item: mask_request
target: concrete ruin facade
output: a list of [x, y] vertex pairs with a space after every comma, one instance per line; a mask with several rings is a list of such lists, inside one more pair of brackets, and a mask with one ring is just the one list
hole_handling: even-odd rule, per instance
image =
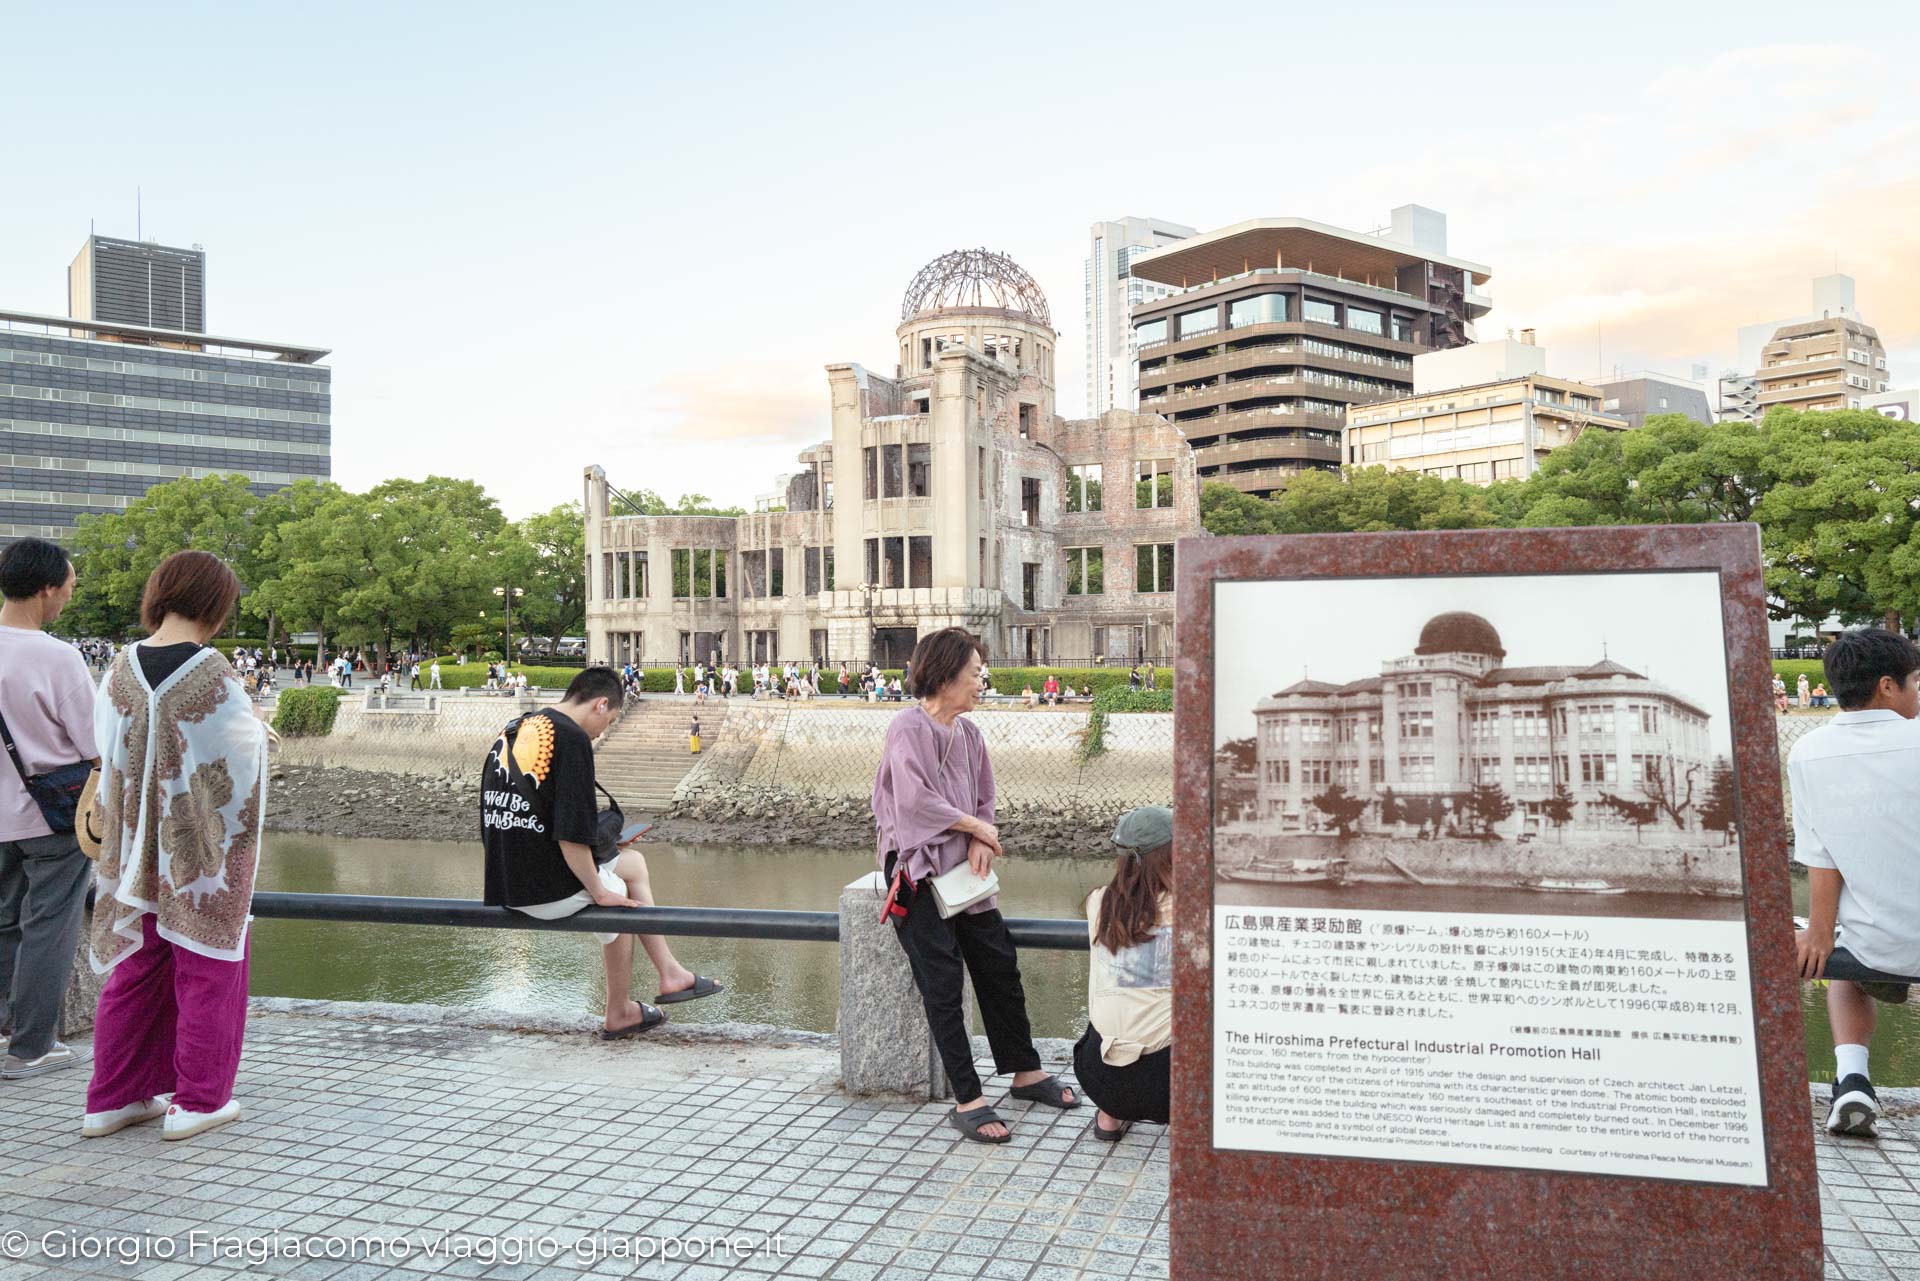
[[659, 665], [694, 661], [904, 663], [919, 635], [958, 625], [981, 636], [995, 665], [1080, 665], [1093, 662], [1169, 661], [1174, 652], [1173, 546], [1202, 530], [1193, 450], [1165, 418], [1119, 411], [1071, 422], [1055, 414], [1055, 334], [1044, 296], [1028, 274], [1002, 255], [976, 250], [946, 254], [918, 273], [903, 302], [895, 368], [889, 377], [852, 362], [827, 365], [832, 437], [799, 454], [801, 469], [787, 484], [785, 508], [729, 518], [620, 514], [624, 497], [597, 465], [584, 470], [590, 660]]

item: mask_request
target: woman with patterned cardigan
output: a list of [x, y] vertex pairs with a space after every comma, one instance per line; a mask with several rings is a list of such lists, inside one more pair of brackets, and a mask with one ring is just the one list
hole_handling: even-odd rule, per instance
[[94, 1063], [82, 1133], [92, 1138], [164, 1115], [163, 1138], [183, 1139], [237, 1118], [240, 1106], [232, 1097], [246, 1021], [250, 908], [261, 841], [270, 732], [260, 720], [228, 660], [206, 643], [223, 628], [242, 587], [229, 566], [210, 553], [184, 550], [163, 560], [145, 586], [140, 613], [150, 637], [124, 649], [109, 668], [96, 701], [95, 733], [102, 760], [99, 800], [103, 835], [91, 936], [91, 964], [107, 976], [95, 1022]]

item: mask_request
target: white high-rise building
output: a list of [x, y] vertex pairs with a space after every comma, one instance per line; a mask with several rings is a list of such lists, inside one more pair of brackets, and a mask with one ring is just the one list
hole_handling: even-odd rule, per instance
[[1090, 252], [1085, 264], [1087, 416], [1093, 417], [1113, 409], [1136, 411], [1138, 399], [1137, 365], [1130, 309], [1144, 301], [1164, 297], [1175, 291], [1172, 286], [1134, 278], [1130, 271], [1132, 256], [1193, 236], [1197, 229], [1152, 218], [1127, 217], [1093, 224], [1090, 233]]

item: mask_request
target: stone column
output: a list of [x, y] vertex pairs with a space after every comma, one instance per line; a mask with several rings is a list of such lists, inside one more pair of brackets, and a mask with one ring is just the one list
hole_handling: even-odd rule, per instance
[[[879, 919], [884, 886], [877, 870], [846, 886], [840, 899], [840, 993], [837, 1019], [843, 1088], [854, 1094], [896, 1093], [934, 1100], [951, 1099], [951, 1090], [930, 1035], [924, 1008], [894, 926]], [[974, 999], [969, 980], [964, 984], [962, 999], [971, 1027]]]

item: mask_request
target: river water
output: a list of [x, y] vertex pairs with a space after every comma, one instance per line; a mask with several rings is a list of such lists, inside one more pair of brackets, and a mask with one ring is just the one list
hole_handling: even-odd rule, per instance
[[[597, 945], [582, 934], [264, 920], [256, 921], [250, 986], [254, 995], [452, 1005], [537, 1016], [583, 1016], [603, 1010], [604, 984]], [[726, 985], [721, 996], [670, 1007], [676, 1022], [740, 1021], [831, 1032], [838, 999], [838, 951], [829, 944], [736, 939], [672, 938], [669, 943], [684, 964]], [[647, 844], [656, 899], [663, 904], [836, 911], [841, 888], [872, 868], [868, 852], [797, 847], [767, 848]], [[367, 840], [270, 833], [260, 876], [261, 890], [479, 899], [483, 874], [477, 845], [444, 842]], [[1086, 894], [1106, 879], [1107, 864], [1095, 860], [1009, 860], [1001, 864], [1002, 910], [1013, 916], [1079, 917]], [[1023, 951], [1021, 963], [1035, 1035], [1077, 1038], [1085, 1020], [1085, 954]], [[1892, 1085], [1920, 1084], [1920, 1015], [1904, 1007], [1885, 1007], [1871, 1050], [1875, 1082]], [[1803, 1004], [1810, 1075], [1824, 1081], [1832, 1072], [1832, 1044], [1821, 987], [1805, 985]], [[634, 995], [650, 1000], [651, 967], [637, 954]], [[1542, 896], [1518, 894], [1509, 910], [1537, 910]], [[1806, 912], [1806, 881], [1795, 881], [1796, 912]]]

